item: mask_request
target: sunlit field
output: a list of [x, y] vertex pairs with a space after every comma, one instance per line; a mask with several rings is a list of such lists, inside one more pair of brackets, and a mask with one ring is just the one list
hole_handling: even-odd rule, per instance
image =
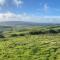
[[[55, 33], [51, 32], [48, 32], [48, 34], [46, 31], [49, 29], [45, 28], [47, 30], [44, 30], [46, 33], [42, 34], [44, 33], [41, 33], [41, 32], [39, 29], [40, 29], [42, 28], [36, 29], [35, 28], [33, 29], [33, 28], [27, 31], [26, 30], [21, 32], [19, 31], [20, 32], [14, 31], [16, 32], [8, 31], [1, 33], [0, 38], [0, 60], [60, 60], [60, 33], [57, 33], [53, 32]], [[39, 34], [37, 34], [37, 33], [39, 30], [40, 32]], [[34, 34], [30, 33], [33, 32], [34, 32]], [[56, 30], [57, 31], [59, 28], [56, 29]]]

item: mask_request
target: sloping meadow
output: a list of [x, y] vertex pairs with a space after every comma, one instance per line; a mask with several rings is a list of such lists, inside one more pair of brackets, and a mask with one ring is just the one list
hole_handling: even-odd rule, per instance
[[59, 33], [60, 29], [59, 31], [60, 27], [53, 27], [55, 28], [51, 27], [34, 27], [32, 28], [31, 28], [27, 30], [25, 30], [21, 31], [23, 30], [19, 31], [21, 30], [17, 31], [13, 30], [15, 31], [9, 31], [1, 32], [1, 34], [0, 35], [4, 37], [0, 37], [0, 60], [60, 60], [60, 31]]

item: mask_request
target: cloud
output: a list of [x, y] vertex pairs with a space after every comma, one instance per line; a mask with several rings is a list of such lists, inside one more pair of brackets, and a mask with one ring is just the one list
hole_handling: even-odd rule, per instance
[[0, 21], [27, 21], [31, 19], [33, 17], [31, 16], [30, 16], [25, 13], [21, 14], [16, 14], [11, 12], [8, 12], [4, 13], [0, 13]]
[[44, 5], [44, 12], [47, 13], [48, 11], [48, 6], [46, 2]]
[[13, 7], [16, 6], [14, 7], [18, 6], [16, 7], [21, 7], [23, 3], [23, 1], [21, 0], [0, 0], [0, 5], [1, 9], [3, 7], [8, 7], [6, 6], [11, 7], [9, 6]]
[[14, 0], [14, 2], [18, 8], [20, 5], [20, 8], [23, 3], [23, 1], [21, 0]]
[[0, 6], [3, 6], [5, 4], [5, 0], [0, 0]]
[[37, 13], [40, 13], [41, 15], [41, 13], [45, 15], [48, 13], [50, 7], [49, 7], [47, 3], [40, 3], [40, 8], [36, 9]]
[[30, 15], [26, 13], [18, 14], [16, 14], [11, 12], [7, 12], [5, 13], [0, 13], [0, 22], [3, 21], [22, 21], [35, 22], [46, 23], [50, 22], [48, 23], [60, 23], [60, 16], [40, 16]]
[[8, 12], [6, 13], [0, 13], [0, 21], [7, 21], [11, 18], [15, 16], [15, 14], [13, 13]]

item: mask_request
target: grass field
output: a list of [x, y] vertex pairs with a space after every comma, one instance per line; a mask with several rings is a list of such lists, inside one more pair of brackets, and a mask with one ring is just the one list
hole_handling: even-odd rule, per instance
[[[9, 36], [14, 33], [11, 32], [4, 32], [4, 33], [6, 37], [4, 38], [0, 38], [0, 60], [60, 60], [60, 33], [56, 34], [37, 34], [33, 35], [27, 34], [24, 36], [17, 36], [13, 37]], [[13, 34], [19, 34], [23, 32], [18, 33], [20, 32], [13, 32], [15, 33]], [[35, 27], [34, 31], [36, 29]]]

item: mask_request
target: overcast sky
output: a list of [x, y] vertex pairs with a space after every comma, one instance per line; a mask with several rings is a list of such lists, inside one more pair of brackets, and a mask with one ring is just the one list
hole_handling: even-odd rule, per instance
[[55, 22], [59, 23], [60, 21], [60, 0], [0, 0], [0, 21], [26, 21], [39, 22], [54, 22], [57, 23]]

